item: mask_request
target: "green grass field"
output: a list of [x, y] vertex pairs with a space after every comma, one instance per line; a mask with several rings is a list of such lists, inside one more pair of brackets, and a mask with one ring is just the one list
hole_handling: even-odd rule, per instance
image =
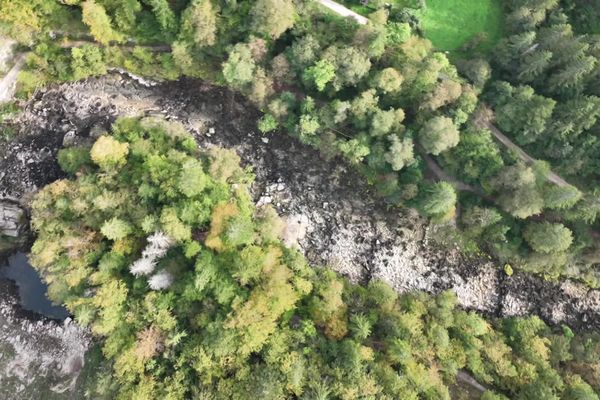
[[439, 50], [455, 52], [460, 50], [463, 45], [480, 33], [485, 33], [484, 39], [473, 50], [485, 52], [490, 50], [502, 36], [502, 28], [503, 18], [500, 0], [426, 0], [427, 8], [421, 11], [421, 23], [426, 37], [431, 40], [435, 47]]

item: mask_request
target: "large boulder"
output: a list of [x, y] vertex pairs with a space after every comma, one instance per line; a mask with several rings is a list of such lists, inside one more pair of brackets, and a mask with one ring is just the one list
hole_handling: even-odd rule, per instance
[[6, 236], [12, 238], [18, 238], [23, 231], [26, 225], [25, 211], [17, 204], [11, 201], [4, 200], [0, 200], [0, 236]]

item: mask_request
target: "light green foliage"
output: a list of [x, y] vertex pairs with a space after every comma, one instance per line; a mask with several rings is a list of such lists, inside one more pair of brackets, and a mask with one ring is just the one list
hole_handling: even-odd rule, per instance
[[397, 111], [392, 109], [390, 110], [376, 110], [372, 116], [370, 133], [374, 136], [383, 136], [389, 133], [394, 127], [398, 127], [404, 116], [402, 110], [400, 110], [399, 118], [395, 111]]
[[107, 239], [115, 241], [118, 240], [123, 239], [133, 232], [133, 230], [131, 225], [125, 221], [115, 217], [104, 223], [101, 227], [101, 232]]
[[[459, 223], [466, 235], [507, 256], [518, 254], [514, 266], [556, 277], [568, 261], [589, 278], [596, 257], [586, 225], [594, 222], [600, 210], [597, 194], [584, 186], [596, 186], [598, 143], [595, 123], [600, 114], [597, 37], [576, 35], [555, 1], [505, 1], [507, 38], [494, 53], [494, 78], [510, 79], [510, 88], [486, 83], [492, 73], [482, 58], [461, 66], [461, 71], [477, 88], [471, 87], [451, 63], [488, 48], [495, 39], [500, 5], [485, 1], [458, 7], [455, 1], [428, 0], [419, 25], [411, 13], [394, 3], [388, 23], [383, 0], [372, 0], [369, 5], [379, 9], [366, 27], [325, 13], [319, 6], [300, 1], [224, 1], [114, 0], [80, 1], [0, 1], [0, 30], [33, 46], [18, 85], [25, 96], [44, 83], [104, 73], [102, 64], [119, 66], [141, 75], [175, 79], [181, 74], [213, 80], [241, 92], [269, 114], [259, 124], [265, 132], [278, 124], [328, 157], [340, 155], [360, 171], [394, 204], [407, 200], [438, 222], [453, 217], [455, 192], [423, 183], [425, 163], [413, 163], [411, 137], [438, 158], [439, 166], [475, 188], [463, 196]], [[455, 372], [463, 368], [494, 390], [516, 399], [561, 398], [583, 390], [574, 375], [595, 383], [582, 353], [595, 354], [592, 346], [582, 346], [577, 363], [568, 361], [569, 346], [550, 346], [556, 335], [543, 327], [520, 324], [500, 332], [475, 315], [454, 310], [447, 296], [433, 300], [419, 295], [398, 298], [391, 289], [373, 284], [366, 290], [309, 268], [301, 256], [278, 243], [282, 227], [274, 212], [255, 212], [245, 187], [251, 180], [234, 153], [218, 148], [200, 154], [193, 139], [168, 126], [123, 120], [114, 125], [116, 143], [99, 143], [93, 157], [78, 148], [61, 152], [60, 162], [73, 178], [50, 185], [36, 197], [34, 226], [40, 233], [32, 258], [50, 284], [49, 293], [54, 300], [65, 301], [76, 316], [106, 338], [103, 347], [116, 371], [103, 380], [117, 382], [118, 394], [102, 394], [98, 398], [145, 399], [213, 398], [222, 399], [271, 398], [387, 399], [446, 398]], [[493, 106], [499, 126], [528, 146], [525, 150], [537, 159], [547, 159], [561, 175], [576, 176], [583, 196], [570, 188], [555, 188], [544, 180], [547, 171], [514, 165], [514, 155], [496, 144], [486, 131], [465, 127], [483, 89], [482, 106]], [[573, 247], [558, 253], [527, 252], [522, 219], [534, 215], [573, 227]], [[161, 291], [150, 292], [148, 278], [131, 275], [128, 267], [138, 260], [148, 236], [161, 230], [175, 243], [154, 268]], [[63, 31], [71, 44], [89, 32], [102, 44], [131, 39], [137, 46], [94, 46], [70, 50], [46, 33]], [[448, 129], [420, 130], [438, 117]], [[450, 42], [452, 55], [434, 51], [442, 41]], [[171, 46], [171, 53], [155, 49], [153, 45]], [[417, 36], [422, 30], [434, 43]], [[509, 216], [491, 207], [496, 202]], [[480, 15], [494, 16], [483, 24]], [[214, 68], [223, 65], [222, 77]]]
[[443, 158], [445, 162], [455, 174], [468, 182], [479, 182], [486, 181], [500, 171], [504, 164], [500, 149], [492, 137], [491, 133], [487, 130], [481, 130], [470, 125], [464, 130], [460, 132], [460, 141], [457, 146], [443, 154]]
[[240, 43], [233, 47], [229, 53], [229, 56], [227, 60], [223, 65], [223, 75], [227, 82], [233, 86], [239, 88], [251, 82], [252, 81], [256, 66], [251, 53], [250, 49], [246, 44]]
[[528, 224], [524, 234], [525, 239], [535, 251], [543, 253], [556, 253], [564, 251], [568, 249], [573, 241], [572, 232], [567, 228], [561, 224], [555, 223], [544, 222], [542, 223], [532, 223]]
[[370, 154], [370, 150], [368, 145], [365, 145], [366, 141], [364, 137], [357, 139], [353, 139], [346, 141], [339, 141], [338, 146], [339, 151], [343, 154], [346, 159], [352, 163], [357, 164], [361, 162], [364, 158]]
[[517, 142], [524, 144], [530, 143], [541, 139], [540, 137], [544, 132], [551, 116], [556, 103], [553, 99], [546, 98], [542, 96], [536, 95], [534, 89], [528, 86], [513, 87], [504, 81], [495, 85], [493, 103], [495, 104], [496, 118], [499, 127], [504, 131], [515, 135]]
[[388, 41], [392, 44], [400, 44], [406, 41], [411, 35], [411, 29], [409, 24], [407, 23], [389, 22], [387, 26], [388, 36]]
[[306, 69], [304, 75], [304, 79], [314, 83], [318, 91], [324, 91], [326, 84], [330, 82], [335, 76], [335, 66], [330, 62], [326, 60], [320, 60], [312, 66]]
[[151, 6], [153, 13], [161, 28], [164, 33], [174, 33], [177, 28], [177, 23], [175, 14], [171, 8], [168, 0], [142, 0], [147, 4]]
[[108, 136], [102, 136], [93, 144], [90, 154], [92, 161], [103, 169], [108, 171], [115, 170], [123, 166], [126, 162], [126, 158], [129, 151], [129, 144], [120, 142]]
[[478, 58], [467, 60], [458, 64], [460, 72], [466, 76], [476, 87], [483, 87], [491, 77], [492, 70], [489, 62], [484, 59]]
[[444, 151], [456, 146], [459, 142], [459, 133], [458, 129], [451, 119], [446, 117], [434, 117], [426, 122], [420, 130], [419, 133], [419, 141], [427, 153], [438, 155]]
[[331, 46], [323, 52], [322, 58], [335, 66], [335, 76], [332, 82], [333, 87], [338, 90], [345, 86], [354, 86], [363, 78], [367, 75], [371, 67], [371, 63], [369, 59], [365, 54], [353, 47], [345, 46], [343, 47]]
[[211, 177], [221, 182], [225, 182], [229, 180], [238, 180], [244, 177], [244, 173], [240, 166], [240, 159], [235, 150], [219, 148], [211, 148], [208, 153], [211, 159], [211, 163], [209, 170]]
[[278, 126], [278, 123], [274, 116], [270, 114], [265, 114], [258, 122], [258, 129], [263, 133], [267, 133], [276, 130]]
[[538, 214], [542, 211], [544, 204], [544, 200], [538, 188], [536, 175], [531, 167], [526, 167], [520, 163], [516, 165], [509, 166], [500, 171], [498, 175], [491, 180], [493, 187], [499, 192], [498, 203], [508, 212], [514, 216], [523, 219]]
[[189, 160], [183, 164], [178, 181], [178, 188], [182, 193], [188, 197], [194, 197], [200, 194], [205, 189], [208, 184], [208, 178], [200, 162], [193, 160]]
[[21, 43], [31, 43], [41, 31], [47, 28], [45, 18], [57, 12], [59, 8], [57, 3], [43, 0], [0, 0], [0, 25], [4, 31]]
[[321, 48], [319, 41], [315, 37], [310, 34], [307, 34], [297, 39], [289, 48], [289, 54], [290, 62], [297, 70], [301, 71], [316, 62]]
[[[399, 1], [387, 8], [384, 0], [371, 0], [368, 5], [346, 4], [370, 19], [366, 26], [332, 15], [315, 3], [285, 0], [235, 1], [193, 0], [81, 0], [47, 1], [1, 0], [0, 31], [32, 47], [24, 70], [18, 76], [18, 97], [27, 97], [43, 84], [104, 74], [107, 65], [121, 67], [140, 75], [173, 80], [183, 75], [224, 83], [247, 97], [266, 114], [257, 124], [263, 133], [278, 128], [288, 131], [329, 159], [340, 155], [360, 169], [388, 201], [397, 204], [415, 198], [424, 184], [426, 163], [412, 163], [410, 139], [430, 153], [441, 156], [436, 161], [445, 172], [470, 185], [473, 194], [482, 195], [519, 220], [547, 211], [556, 220], [587, 224], [597, 216], [597, 205], [582, 181], [596, 187], [595, 155], [600, 151], [596, 122], [600, 114], [600, 78], [597, 73], [599, 46], [597, 38], [570, 24], [570, 18], [589, 27], [573, 10], [586, 9], [592, 19], [597, 14], [579, 0], [511, 1], [501, 5], [489, 0], [466, 5], [454, 0]], [[582, 194], [570, 188], [555, 188], [539, 179], [534, 183], [508, 188], [495, 182], [505, 163], [515, 163], [513, 151], [506, 151], [487, 132], [471, 127], [487, 120], [501, 129], [536, 159], [549, 161], [552, 170], [570, 182], [576, 182]], [[520, 221], [486, 227], [480, 243], [514, 255], [525, 249]], [[577, 252], [568, 256], [589, 276], [593, 267], [587, 255], [595, 253], [590, 239], [577, 237]], [[162, 185], [172, 177], [163, 166], [172, 160], [151, 159], [154, 171], [165, 169]], [[73, 48], [90, 33], [100, 43]], [[504, 36], [489, 58], [488, 52], [501, 35], [501, 16], [504, 8]], [[312, 111], [302, 108], [304, 98], [316, 98]], [[74, 172], [79, 161], [64, 157], [63, 163]], [[187, 204], [182, 220], [192, 219], [194, 207]], [[470, 118], [478, 103], [483, 111], [479, 120]], [[391, 110], [403, 110], [406, 116], [393, 121]], [[147, 185], [140, 187], [146, 199], [154, 198]], [[472, 198], [461, 195], [465, 208], [470, 208]], [[171, 188], [162, 195], [172, 197], [179, 191]], [[105, 171], [115, 173], [121, 167], [117, 165]], [[580, 237], [586, 229], [573, 230]], [[490, 82], [494, 78], [509, 82]]]
[[90, 152], [88, 148], [84, 147], [72, 147], [60, 150], [57, 158], [60, 166], [62, 170], [72, 175], [76, 173], [80, 168], [91, 163]]
[[572, 186], [561, 186], [553, 185], [544, 191], [544, 199], [545, 207], [552, 209], [564, 209], [573, 207], [582, 197], [582, 193], [576, 188]]

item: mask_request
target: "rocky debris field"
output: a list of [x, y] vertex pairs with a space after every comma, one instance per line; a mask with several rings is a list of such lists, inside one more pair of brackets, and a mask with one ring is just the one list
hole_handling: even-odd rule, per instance
[[84, 364], [84, 356], [91, 343], [91, 335], [69, 319], [62, 322], [41, 318], [36, 314], [23, 312], [19, 306], [15, 287], [8, 282], [0, 280], [0, 352], [0, 399], [36, 400], [41, 399], [74, 399], [77, 388], [77, 379]]
[[518, 272], [509, 277], [492, 261], [466, 258], [455, 249], [441, 249], [432, 243], [433, 228], [413, 210], [392, 208], [377, 198], [364, 179], [339, 160], [324, 161], [314, 149], [303, 145], [281, 132], [264, 136], [256, 129], [257, 111], [240, 97], [229, 91], [198, 81], [188, 80], [150, 85], [123, 74], [112, 74], [104, 77], [42, 89], [29, 103], [19, 122], [21, 133], [8, 147], [0, 164], [0, 184], [3, 194], [20, 198], [60, 176], [54, 158], [61, 144], [88, 140], [119, 115], [155, 115], [182, 122], [195, 136], [202, 147], [217, 145], [236, 149], [245, 164], [253, 165], [256, 178], [252, 193], [259, 204], [272, 204], [288, 221], [285, 240], [290, 245], [298, 245], [313, 263], [334, 268], [354, 281], [365, 282], [371, 279], [384, 279], [400, 292], [423, 290], [434, 294], [446, 289], [455, 290], [461, 306], [495, 316], [538, 315], [550, 323], [567, 323], [575, 328], [600, 329], [600, 290], [591, 290], [576, 282], [553, 283]]

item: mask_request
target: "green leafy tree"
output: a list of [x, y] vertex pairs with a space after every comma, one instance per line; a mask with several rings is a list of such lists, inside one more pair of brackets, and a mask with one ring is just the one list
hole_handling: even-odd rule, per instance
[[389, 137], [390, 143], [390, 147], [384, 156], [386, 161], [391, 165], [392, 170], [399, 171], [407, 165], [411, 164], [414, 160], [413, 143], [412, 139], [408, 138], [401, 139], [396, 135], [392, 135]]
[[302, 71], [317, 61], [321, 48], [319, 41], [314, 36], [307, 34], [297, 39], [290, 47], [288, 51], [289, 53], [288, 57], [291, 65], [295, 67], [295, 70]]
[[133, 230], [131, 225], [127, 222], [121, 219], [115, 217], [105, 222], [102, 226], [101, 229], [102, 234], [107, 238], [111, 240], [119, 240], [124, 238], [131, 234]]
[[217, 38], [216, 34], [217, 28], [217, 17], [216, 12], [210, 0], [194, 0], [183, 13], [181, 27], [181, 36], [184, 38], [190, 38], [197, 46], [211, 46], [215, 44]]
[[175, 14], [171, 8], [168, 0], [142, 0], [152, 8], [153, 13], [155, 17], [158, 22], [161, 29], [164, 33], [169, 34], [175, 33], [177, 29], [177, 20]]
[[76, 80], [84, 79], [90, 76], [97, 76], [106, 74], [107, 68], [103, 58], [102, 52], [97, 46], [85, 45], [81, 47], [71, 49], [71, 67], [73, 71], [73, 78]]
[[582, 193], [576, 188], [572, 186], [552, 186], [547, 188], [544, 192], [544, 199], [545, 207], [552, 209], [564, 209], [573, 207], [582, 197]]
[[419, 132], [419, 141], [427, 153], [438, 155], [444, 151], [456, 146], [459, 142], [459, 133], [458, 129], [451, 119], [446, 117], [438, 116], [427, 121], [422, 127]]
[[399, 92], [401, 88], [404, 79], [402, 75], [394, 68], [389, 67], [385, 68], [378, 72], [373, 81], [374, 86], [378, 89], [385, 94], [391, 94]]
[[424, 190], [422, 195], [418, 202], [419, 209], [427, 216], [438, 219], [443, 219], [449, 215], [453, 215], [454, 209], [456, 204], [457, 198], [456, 192], [452, 186], [452, 185], [446, 182], [439, 182], [429, 186]]
[[562, 224], [556, 223], [543, 222], [541, 223], [532, 223], [528, 224], [523, 235], [529, 244], [536, 252], [545, 253], [556, 253], [564, 251], [568, 249], [572, 243], [573, 239], [572, 232]]
[[91, 164], [91, 160], [90, 153], [89, 149], [85, 147], [71, 147], [69, 148], [61, 149], [58, 154], [58, 162], [62, 170], [69, 174], [73, 175], [83, 167]]
[[544, 204], [544, 199], [537, 186], [537, 180], [536, 175], [532, 168], [517, 164], [518, 165], [509, 166], [500, 171], [496, 177], [492, 178], [491, 182], [495, 190], [499, 193], [498, 202], [506, 211], [519, 218], [526, 218], [538, 214], [542, 211]]
[[223, 75], [226, 81], [234, 87], [239, 88], [252, 82], [256, 68], [256, 65], [251, 53], [250, 49], [247, 44], [242, 43], [238, 43], [230, 50], [228, 59], [223, 65]]
[[129, 152], [129, 147], [128, 143], [122, 143], [109, 136], [103, 135], [95, 142], [90, 152], [91, 160], [105, 170], [113, 170], [122, 167], [126, 162], [126, 158]]
[[274, 116], [270, 114], [266, 114], [259, 120], [258, 125], [258, 129], [263, 133], [267, 133], [276, 130], [278, 126], [278, 122]]
[[504, 81], [495, 85], [493, 93], [493, 100], [495, 105], [496, 119], [498, 125], [503, 131], [514, 134], [518, 143], [523, 144], [531, 143], [539, 139], [544, 132], [550, 119], [556, 103], [553, 99], [546, 98], [535, 94], [534, 89], [528, 86], [513, 87]]
[[459, 70], [463, 74], [477, 87], [482, 88], [488, 81], [491, 77], [492, 70], [490, 65], [488, 61], [484, 59], [478, 58], [474, 58], [476, 59], [471, 59], [458, 63]]
[[371, 67], [371, 63], [367, 55], [353, 47], [346, 46], [342, 47], [332, 46], [323, 51], [322, 59], [327, 61], [334, 65], [336, 74], [332, 82], [333, 87], [338, 90], [345, 86], [354, 86], [362, 79], [366, 77]]
[[295, 8], [292, 0], [257, 0], [254, 4], [251, 12], [252, 18], [252, 26], [254, 31], [267, 36], [273, 39], [277, 39], [281, 34], [293, 26], [295, 15]]
[[82, 22], [89, 26], [90, 32], [94, 38], [94, 39], [103, 44], [107, 45], [113, 41], [119, 42], [123, 40], [122, 35], [115, 31], [112, 26], [112, 22], [105, 9], [102, 5], [97, 4], [94, 0], [87, 0], [81, 3], [82, 13]]
[[411, 34], [411, 28], [409, 24], [404, 22], [388, 22], [387, 27], [388, 37], [388, 41], [393, 44], [401, 44], [410, 38]]
[[313, 82], [317, 89], [317, 90], [322, 91], [324, 90], [326, 85], [335, 77], [335, 66], [330, 62], [326, 60], [320, 60], [312, 66], [306, 69], [304, 73], [304, 78], [306, 81]]

